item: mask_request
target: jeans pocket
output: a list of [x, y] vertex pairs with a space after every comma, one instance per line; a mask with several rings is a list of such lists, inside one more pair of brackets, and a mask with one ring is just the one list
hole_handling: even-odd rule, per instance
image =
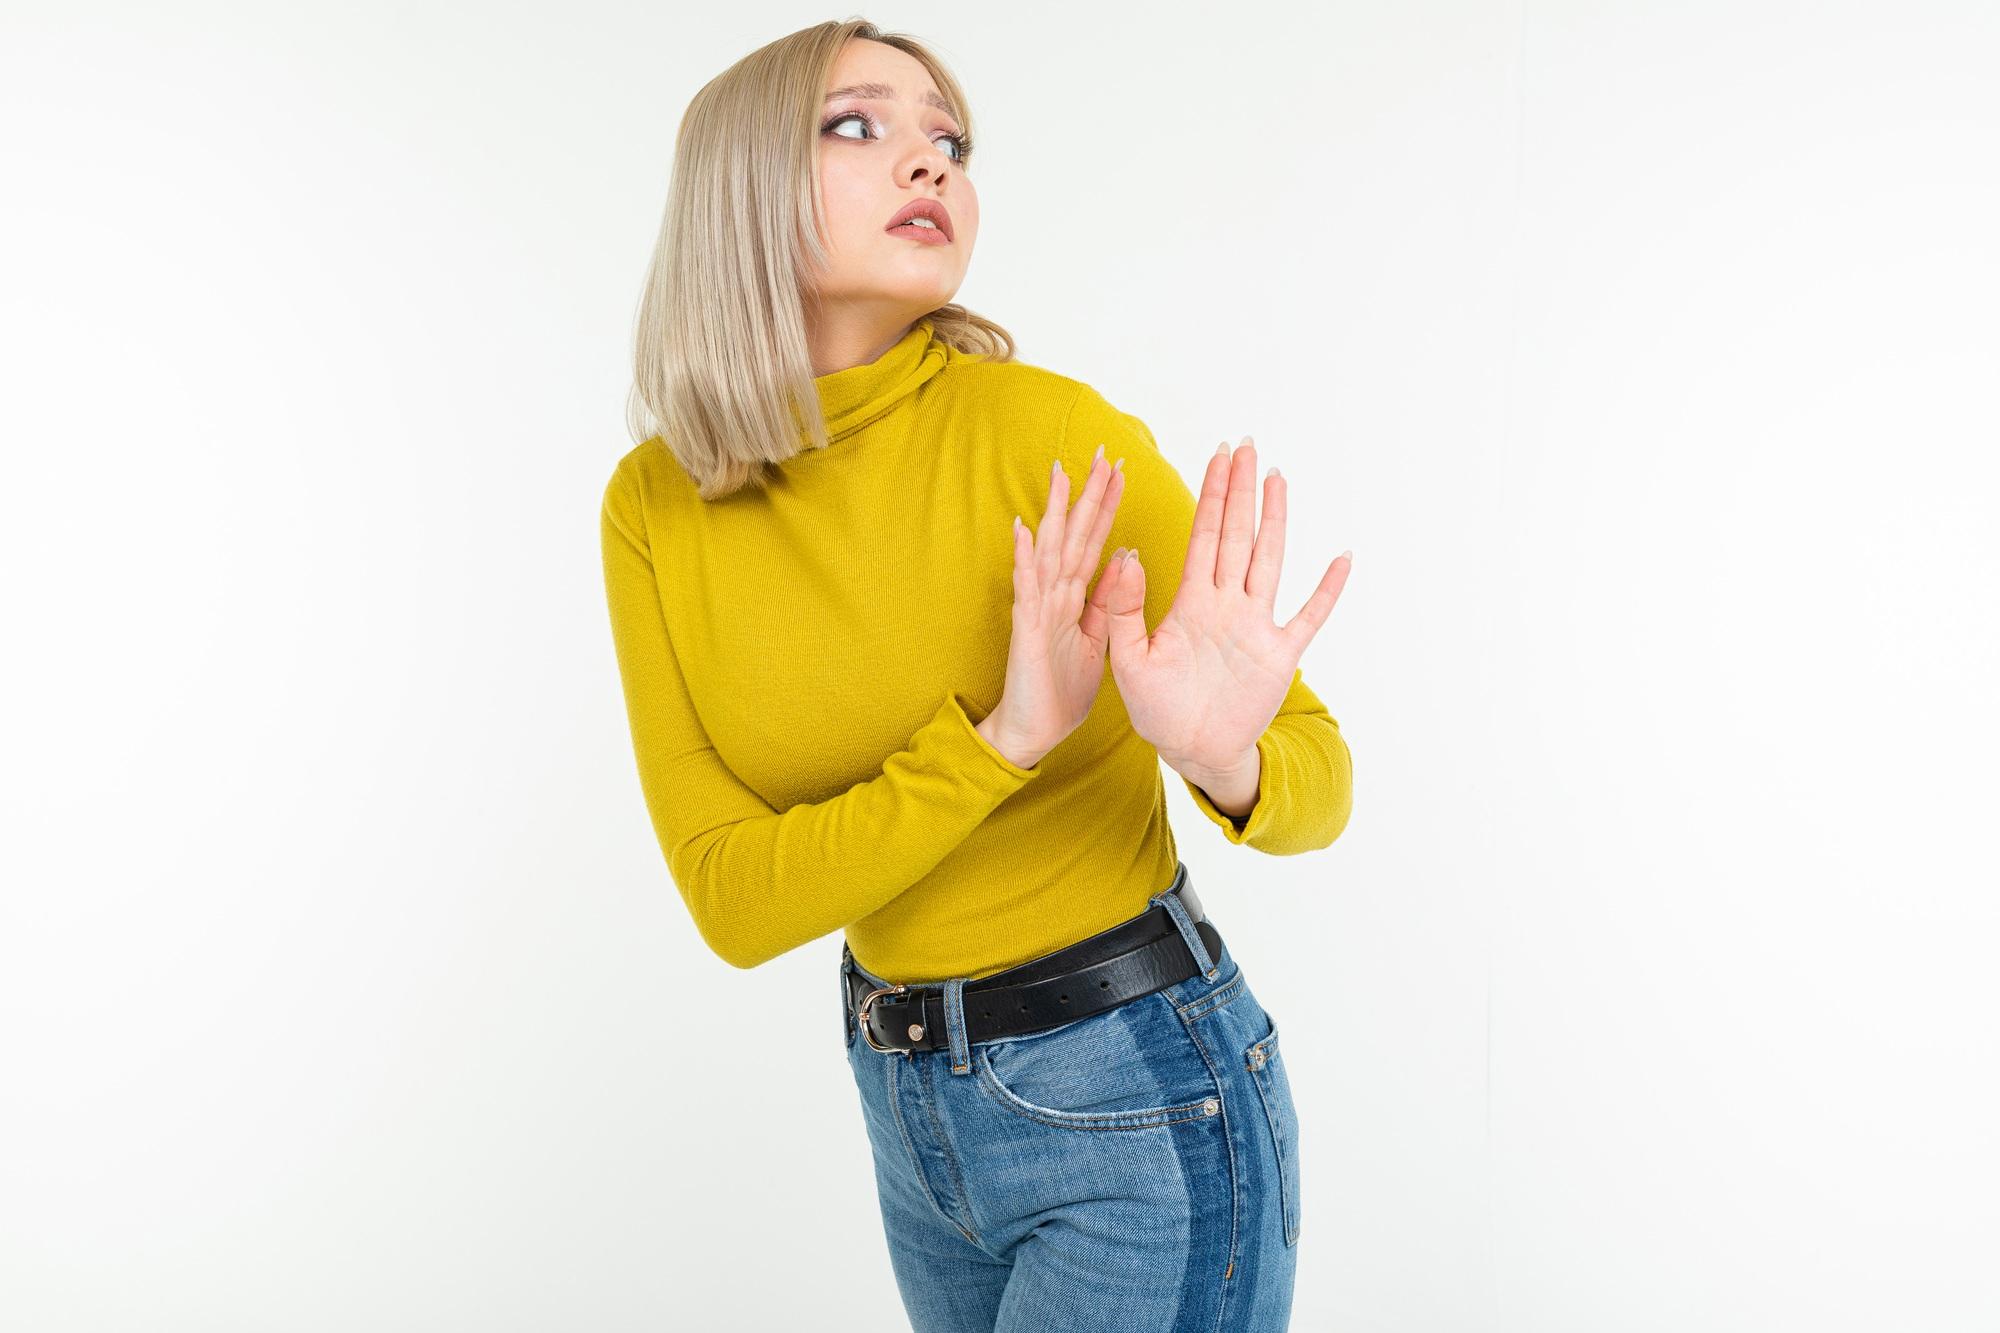
[[1286, 1245], [1296, 1245], [1300, 1224], [1300, 1180], [1298, 1142], [1299, 1123], [1288, 1076], [1279, 1047], [1277, 1026], [1266, 1014], [1266, 1034], [1245, 1049], [1244, 1063], [1257, 1087], [1264, 1109], [1276, 1158], [1283, 1212]]
[[1169, 999], [1156, 992], [1103, 1012], [1042, 1032], [974, 1044], [971, 1054], [980, 1085], [996, 1103], [1015, 1115], [1049, 1126], [1084, 1130], [1140, 1129], [1220, 1115], [1221, 1092], [1210, 1064]]

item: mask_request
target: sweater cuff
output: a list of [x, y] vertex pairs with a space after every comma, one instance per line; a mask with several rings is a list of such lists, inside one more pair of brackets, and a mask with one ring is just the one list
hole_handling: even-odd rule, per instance
[[1040, 767], [1024, 768], [1014, 763], [994, 747], [976, 729], [977, 721], [983, 720], [988, 712], [960, 690], [950, 691], [933, 720], [945, 723], [943, 733], [947, 738], [948, 758], [966, 771], [983, 773], [981, 784], [999, 794], [1010, 793], [1041, 773]]
[[1199, 787], [1184, 777], [1183, 782], [1197, 808], [1212, 822], [1221, 828], [1227, 841], [1238, 845], [1255, 840], [1271, 817], [1274, 803], [1271, 792], [1274, 785], [1274, 756], [1264, 737], [1260, 736], [1256, 744], [1260, 760], [1260, 768], [1255, 803], [1247, 816], [1233, 817], [1219, 810]]

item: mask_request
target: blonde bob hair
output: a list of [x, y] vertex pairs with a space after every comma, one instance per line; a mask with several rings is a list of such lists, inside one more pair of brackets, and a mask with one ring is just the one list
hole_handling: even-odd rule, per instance
[[[639, 306], [627, 422], [634, 444], [659, 436], [707, 501], [768, 481], [768, 467], [828, 442], [806, 338], [811, 276], [828, 260], [818, 168], [819, 126], [827, 78], [847, 41], [857, 38], [889, 44], [919, 60], [958, 112], [960, 128], [974, 133], [964, 92], [939, 60], [914, 38], [853, 19], [808, 27], [753, 51], [699, 89], [683, 117], [676, 141], [668, 200]], [[955, 303], [925, 314], [939, 340], [961, 351], [1012, 361], [1016, 345], [1007, 330]]]

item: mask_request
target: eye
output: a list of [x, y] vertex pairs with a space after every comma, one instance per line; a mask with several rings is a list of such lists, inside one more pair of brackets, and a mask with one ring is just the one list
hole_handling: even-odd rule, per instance
[[[866, 117], [857, 112], [850, 112], [841, 115], [823, 125], [822, 133], [832, 132], [834, 127], [851, 120], [868, 124]], [[854, 136], [838, 135], [835, 137], [852, 137]]]
[[[966, 134], [948, 133], [933, 141], [941, 144], [947, 142], [952, 143], [951, 160], [960, 164], [966, 163], [972, 149], [972, 137]], [[852, 111], [837, 115], [822, 125], [822, 133], [833, 133], [836, 127], [850, 121], [858, 121], [868, 128], [871, 137], [877, 129], [874, 122], [862, 112]], [[866, 141], [855, 136], [836, 133], [834, 137], [848, 138], [855, 141]]]

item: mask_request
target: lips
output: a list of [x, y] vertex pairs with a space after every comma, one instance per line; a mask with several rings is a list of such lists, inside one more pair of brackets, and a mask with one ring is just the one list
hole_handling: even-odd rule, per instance
[[909, 222], [916, 217], [929, 218], [935, 223], [946, 241], [954, 240], [951, 218], [944, 207], [933, 199], [919, 199], [913, 201], [897, 212], [884, 229], [892, 230]]

